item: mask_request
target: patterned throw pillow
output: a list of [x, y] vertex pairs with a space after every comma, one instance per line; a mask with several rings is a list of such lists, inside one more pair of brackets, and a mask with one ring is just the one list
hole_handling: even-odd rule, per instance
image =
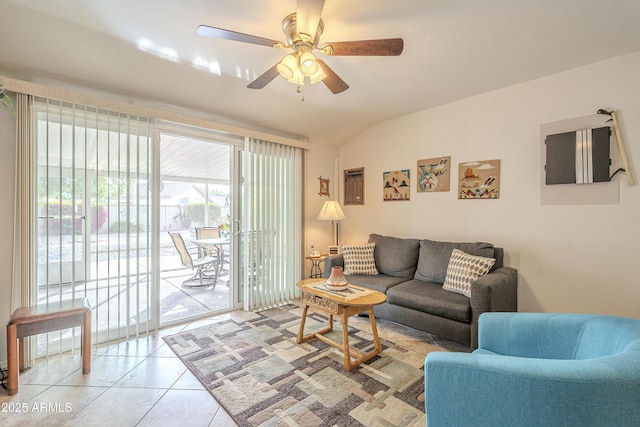
[[462, 294], [470, 298], [471, 296], [471, 283], [477, 279], [487, 274], [495, 263], [496, 259], [471, 255], [457, 249], [453, 249], [449, 262], [446, 273], [443, 289]]
[[368, 243], [361, 245], [355, 245], [351, 246], [343, 245], [342, 249], [344, 264], [344, 274], [353, 275], [353, 274], [368, 275], [377, 275], [378, 271], [376, 268], [374, 256], [375, 243]]

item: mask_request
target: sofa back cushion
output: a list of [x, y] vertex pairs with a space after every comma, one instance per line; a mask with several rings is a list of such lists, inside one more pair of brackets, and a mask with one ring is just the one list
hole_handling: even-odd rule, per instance
[[601, 358], [627, 352], [634, 352], [640, 356], [640, 321], [636, 319], [593, 314], [559, 313], [493, 313], [482, 313], [479, 318], [479, 339], [482, 348], [490, 350], [495, 353], [509, 356], [561, 360], [581, 360]]
[[425, 239], [420, 241], [418, 263], [414, 278], [418, 280], [442, 284], [444, 282], [448, 265], [453, 249], [458, 249], [468, 254], [489, 258], [494, 258], [494, 248], [492, 244], [484, 242], [467, 243], [465, 242], [442, 242]]
[[369, 242], [375, 243], [375, 254], [374, 252], [376, 266], [379, 273], [395, 277], [411, 279], [415, 274], [418, 261], [419, 247], [419, 239], [400, 238], [375, 234], [369, 235]]
[[[632, 352], [636, 354], [636, 361], [640, 353], [640, 322], [636, 319], [599, 315], [595, 315], [594, 319], [585, 325], [576, 348], [575, 359], [583, 359], [598, 358], [610, 355], [614, 355], [626, 352]], [[637, 362], [636, 366], [640, 366]]]

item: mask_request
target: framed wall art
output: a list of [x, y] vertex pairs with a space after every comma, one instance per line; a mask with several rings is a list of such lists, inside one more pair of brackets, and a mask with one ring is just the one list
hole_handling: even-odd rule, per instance
[[450, 157], [437, 157], [439, 158], [434, 158], [419, 160], [417, 162], [417, 192], [443, 192], [450, 191]]
[[329, 179], [326, 179], [321, 177], [317, 178], [319, 179], [319, 195], [328, 197], [330, 196], [329, 189]]
[[392, 171], [383, 173], [383, 201], [406, 201], [410, 199], [410, 170], [406, 170]]
[[459, 163], [458, 184], [458, 199], [498, 199], [500, 194], [499, 190], [500, 186], [500, 160], [485, 160], [478, 161]]

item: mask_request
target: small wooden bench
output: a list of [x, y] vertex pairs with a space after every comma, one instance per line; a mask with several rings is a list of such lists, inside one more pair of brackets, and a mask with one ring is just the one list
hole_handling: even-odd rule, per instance
[[81, 344], [82, 364], [82, 372], [87, 375], [90, 371], [91, 357], [91, 312], [89, 302], [85, 297], [80, 299], [69, 300], [20, 308], [14, 311], [7, 326], [8, 390], [8, 395], [13, 395], [17, 393], [19, 388], [18, 375], [18, 369], [23, 372], [25, 365], [24, 338], [30, 336], [78, 326], [82, 326], [82, 340]]

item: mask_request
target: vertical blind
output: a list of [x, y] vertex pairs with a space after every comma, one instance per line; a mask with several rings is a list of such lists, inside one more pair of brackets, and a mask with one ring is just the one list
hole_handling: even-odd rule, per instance
[[36, 289], [29, 285], [34, 282], [35, 275], [35, 247], [32, 243], [35, 235], [35, 205], [32, 201], [35, 187], [35, 144], [31, 143], [32, 124], [31, 117], [33, 101], [33, 96], [20, 93], [16, 93], [16, 139], [17, 143], [16, 152], [16, 171], [14, 201], [14, 225], [11, 300], [11, 312], [21, 306], [33, 305], [37, 302], [36, 295]]
[[[79, 105], [36, 98], [33, 112], [33, 138], [36, 150], [36, 198], [37, 250], [37, 303], [86, 297], [90, 300], [95, 343], [145, 333], [155, 326], [155, 291], [152, 279], [153, 241], [152, 213], [154, 204], [153, 178], [155, 123], [150, 119]], [[75, 340], [73, 330], [70, 336], [54, 333], [49, 334], [45, 342], [39, 342], [39, 350], [47, 351], [51, 344], [62, 347]]]
[[301, 264], [298, 260], [302, 253], [301, 244], [302, 178], [302, 149], [263, 141], [246, 137], [244, 152], [242, 194], [242, 235], [243, 241], [241, 246], [243, 262], [244, 304], [246, 310], [257, 310], [277, 306], [291, 301], [297, 295], [295, 285], [301, 274]]
[[[18, 176], [16, 180], [16, 260], [13, 290], [20, 291], [17, 299], [12, 293], [13, 307], [85, 297], [89, 299], [92, 309], [92, 341], [96, 343], [144, 334], [157, 326], [157, 304], [156, 286], [158, 237], [154, 232], [157, 228], [157, 191], [153, 191], [158, 176], [157, 129], [153, 119], [67, 102], [20, 95], [18, 99], [19, 146], [17, 152]], [[245, 147], [242, 151], [241, 216], [242, 229], [240, 247], [242, 292], [246, 309], [255, 310], [276, 306], [290, 301], [298, 294], [294, 284], [301, 277], [302, 177], [302, 149], [245, 137]], [[80, 348], [79, 332], [77, 328], [37, 336], [35, 356], [60, 352], [69, 348]]]

